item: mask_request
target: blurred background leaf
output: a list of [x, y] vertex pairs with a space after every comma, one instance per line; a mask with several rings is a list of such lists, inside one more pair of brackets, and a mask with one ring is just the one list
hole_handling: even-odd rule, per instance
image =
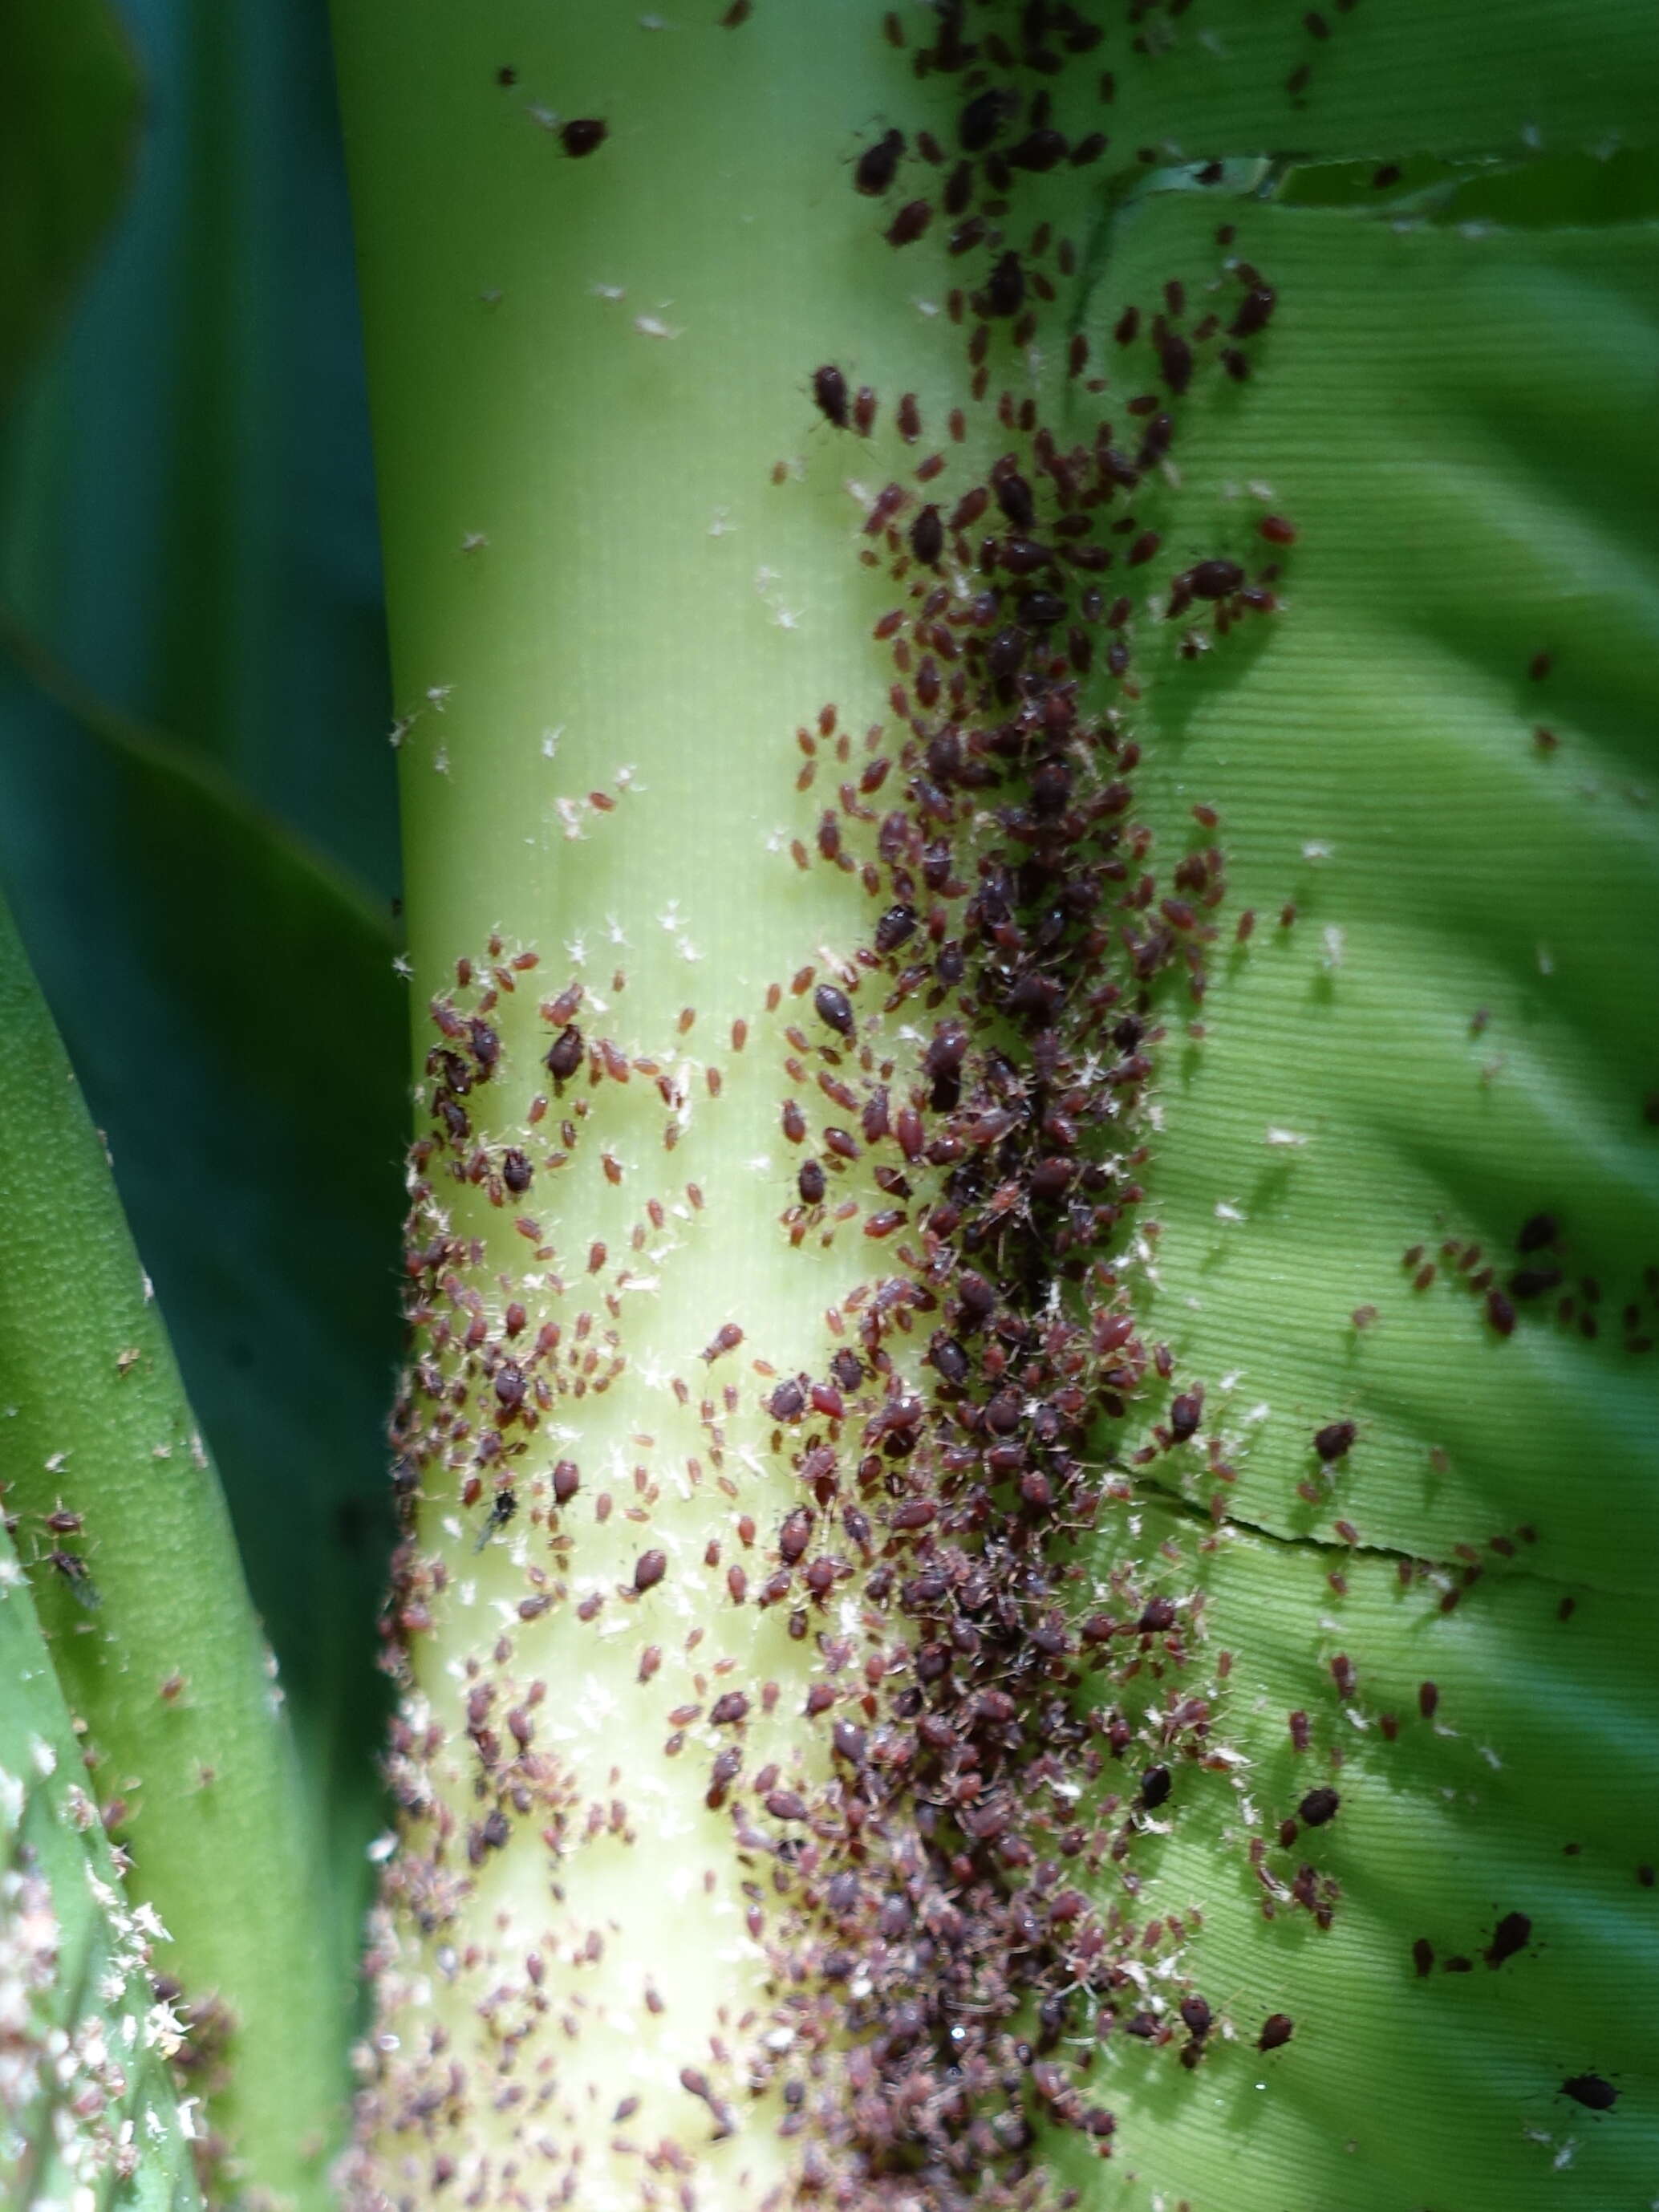
[[[59, 300], [125, 169], [80, 143], [133, 95], [109, 58], [135, 53], [145, 88], [133, 195], [59, 339], [17, 391], [0, 441], [0, 866], [38, 974], [112, 1153], [120, 1193], [225, 1480], [253, 1593], [277, 1651], [317, 1812], [331, 1825], [341, 1966], [355, 1959], [381, 1711], [373, 1628], [386, 1547], [382, 1426], [398, 1347], [394, 1295], [406, 1024], [395, 974], [397, 836], [375, 527], [349, 224], [322, 0], [123, 0], [120, 35], [94, 9], [63, 9], [80, 40], [29, 104], [30, 134], [0, 154], [0, 245], [33, 328]], [[8, 190], [17, 175], [54, 182], [44, 155], [80, 179], [48, 218]], [[12, 3], [0, 9], [9, 52], [22, 26], [51, 12]]]
[[0, 297], [7, 305], [0, 331], [0, 401], [7, 397], [24, 362], [40, 346], [128, 185], [138, 114], [138, 84], [131, 55], [103, 0], [0, 0]]

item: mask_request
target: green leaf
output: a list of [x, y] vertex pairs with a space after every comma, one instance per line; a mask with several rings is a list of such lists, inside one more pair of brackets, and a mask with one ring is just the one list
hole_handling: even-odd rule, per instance
[[1651, 142], [1659, 110], [1659, 56], [1645, 0], [1517, 0], [1498, 10], [1477, 0], [1329, 0], [1319, 9], [1262, 6], [1260, 0], [1198, 0], [1184, 10], [1146, 11], [1127, 40], [1120, 29], [1092, 57], [1114, 74], [1115, 97], [1099, 118], [1113, 137], [1114, 164], [1266, 154], [1322, 160], [1372, 157], [1380, 164], [1425, 152], [1443, 158], [1617, 145], [1621, 140]]
[[0, 1395], [6, 1508], [20, 1526], [59, 1683], [85, 1723], [110, 1821], [132, 1849], [134, 1893], [155, 1905], [175, 1938], [174, 1970], [193, 1999], [216, 1997], [233, 2018], [234, 2073], [215, 2102], [215, 2117], [260, 2185], [313, 2202], [339, 2115], [345, 2004], [325, 1951], [326, 1915], [289, 1737], [239, 1564], [222, 1494], [124, 1221], [102, 1149], [8, 915], [0, 912], [0, 1025], [7, 1039], [10, 1141], [0, 1156], [0, 1207], [7, 1224], [9, 1265], [0, 1274]]
[[[1175, 1354], [1174, 1389], [1206, 1391], [1199, 1439], [1152, 1450], [1142, 1486], [1187, 1502], [1170, 1587], [1202, 1591], [1206, 1647], [1234, 1654], [1215, 1733], [1250, 1762], [1233, 1778], [1182, 1770], [1194, 1796], [1139, 1909], [1205, 1915], [1181, 1962], [1240, 2032], [1208, 2052], [1190, 2087], [1165, 2053], [1111, 2047], [1107, 2080], [1140, 2184], [1248, 2212], [1297, 2201], [1584, 2207], [1642, 2202], [1659, 2153], [1652, 1993], [1659, 1984], [1659, 1911], [1637, 1869], [1659, 1855], [1659, 1653], [1653, 1625], [1659, 1315], [1659, 1069], [1649, 1011], [1659, 998], [1659, 568], [1649, 398], [1659, 359], [1659, 228], [1478, 229], [1229, 202], [1231, 246], [1279, 294], [1252, 380], [1194, 387], [1158, 521], [1168, 574], [1212, 556], [1280, 567], [1279, 612], [1218, 636], [1206, 606], [1137, 634], [1150, 817], [1170, 846], [1220, 844], [1230, 884], [1202, 1006], [1170, 1002], [1145, 1313]], [[1183, 278], [1198, 312], [1239, 295], [1212, 236], [1218, 210], [1186, 194], [1155, 197], [1114, 230], [1086, 317], [1103, 349], [1121, 308]], [[1280, 1850], [1277, 1824], [1321, 1782], [1340, 1787], [1339, 1819]], [[1342, 1884], [1328, 1933], [1282, 1893], [1304, 1861]], [[1595, 2116], [1559, 2093], [1587, 2072], [1620, 2088], [1617, 2108]], [[1486, 1964], [1496, 1922], [1518, 1911], [1531, 1923], [1519, 1954]], [[1297, 2021], [1292, 2045], [1263, 2059], [1252, 2039], [1270, 2010]], [[1270, 1923], [1246, 1851], [1254, 1834], [1282, 1888]], [[1354, 1438], [1327, 1461], [1315, 1436], [1346, 1420]], [[1310, 1714], [1313, 1750], [1291, 1751], [1290, 1711]], [[1262, 542], [1267, 514], [1294, 524], [1293, 547]], [[1441, 1692], [1432, 1726], [1417, 1711], [1423, 1680]], [[1358, 1688], [1345, 1696], [1330, 1669], [1351, 1657]]]
[[104, 0], [0, 0], [0, 297], [6, 304], [0, 331], [0, 404], [8, 398], [21, 367], [50, 330], [129, 183], [139, 92], [131, 56]]

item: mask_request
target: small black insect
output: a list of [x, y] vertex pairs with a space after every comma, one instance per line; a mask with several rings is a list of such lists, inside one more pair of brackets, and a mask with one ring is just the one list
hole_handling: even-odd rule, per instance
[[511, 1489], [496, 1492], [474, 1548], [476, 1553], [481, 1553], [488, 1544], [491, 1536], [507, 1526], [515, 1516], [518, 1503], [516, 1495]]
[[560, 137], [567, 154], [573, 158], [583, 158], [594, 153], [609, 137], [608, 125], [600, 118], [572, 118], [562, 126]]

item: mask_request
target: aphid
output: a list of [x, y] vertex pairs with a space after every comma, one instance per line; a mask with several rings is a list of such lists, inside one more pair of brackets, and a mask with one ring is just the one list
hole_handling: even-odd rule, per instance
[[1340, 1794], [1329, 1786], [1321, 1786], [1307, 1793], [1301, 1801], [1297, 1808], [1298, 1818], [1307, 1826], [1324, 1826], [1335, 1816], [1340, 1803]]
[[1171, 1794], [1173, 1778], [1168, 1765], [1158, 1765], [1148, 1769], [1142, 1774], [1140, 1792], [1142, 1802], [1147, 1809], [1153, 1809], [1165, 1802]]
[[744, 1721], [750, 1710], [750, 1699], [744, 1692], [733, 1690], [724, 1693], [715, 1701], [709, 1712], [709, 1722], [715, 1726], [733, 1725]]
[[1257, 334], [1267, 327], [1276, 307], [1276, 295], [1272, 286], [1258, 283], [1250, 289], [1239, 306], [1229, 327], [1230, 336], [1245, 337]]
[[917, 916], [913, 907], [902, 903], [889, 908], [878, 921], [874, 939], [877, 951], [884, 955], [896, 951], [913, 935], [917, 925]]
[[1322, 1462], [1331, 1465], [1345, 1457], [1356, 1438], [1358, 1428], [1352, 1421], [1345, 1419], [1327, 1424], [1316, 1432], [1314, 1440], [1315, 1449]]
[[988, 313], [999, 317], [1008, 318], [1018, 313], [1025, 297], [1025, 274], [1018, 253], [1011, 251], [1002, 254], [987, 277], [984, 297]]
[[604, 143], [609, 135], [607, 124], [599, 118], [572, 118], [562, 125], [559, 135], [566, 153], [572, 158], [582, 158], [592, 154]]
[[834, 985], [820, 984], [814, 992], [814, 1008], [827, 1026], [843, 1036], [852, 1036], [855, 1027], [855, 1018], [851, 1004], [844, 992]]
[[812, 382], [814, 400], [823, 417], [833, 427], [844, 429], [848, 427], [848, 402], [847, 385], [842, 371], [833, 364], [825, 364], [813, 371]]
[[1620, 2093], [1614, 2086], [1599, 2075], [1586, 2073], [1565, 2079], [1560, 2087], [1560, 2093], [1587, 2109], [1596, 2112], [1610, 2111], [1615, 2104]]
[[792, 1422], [799, 1419], [805, 1406], [805, 1395], [799, 1382], [793, 1379], [787, 1379], [776, 1385], [768, 1402], [768, 1410], [773, 1419], [783, 1422]]
[[728, 1322], [721, 1325], [701, 1356], [706, 1363], [712, 1364], [717, 1358], [736, 1349], [744, 1341], [744, 1332], [738, 1324]]
[[1212, 601], [1225, 598], [1239, 589], [1245, 580], [1243, 569], [1237, 562], [1224, 558], [1212, 558], [1200, 562], [1187, 573], [1186, 580], [1194, 595], [1199, 599]]
[[1171, 1401], [1170, 1410], [1170, 1431], [1174, 1442], [1185, 1442], [1195, 1435], [1201, 1421], [1204, 1394], [1201, 1388], [1179, 1394]]
[[868, 197], [881, 197], [890, 186], [906, 145], [902, 132], [890, 128], [884, 137], [867, 148], [857, 161], [854, 171], [854, 189]]
[[797, 1177], [798, 1188], [802, 1202], [813, 1206], [822, 1201], [826, 1191], [826, 1179], [823, 1169], [817, 1160], [810, 1158], [803, 1162]]
[[580, 1030], [571, 1024], [562, 1030], [546, 1055], [545, 1064], [556, 1083], [562, 1083], [575, 1074], [581, 1064], [584, 1053], [584, 1042]]
[[971, 154], [988, 149], [1002, 129], [1007, 99], [1006, 93], [995, 88], [981, 93], [968, 103], [958, 118], [958, 140], [965, 152]]
[[661, 1582], [667, 1571], [667, 1559], [665, 1553], [658, 1549], [650, 1549], [641, 1553], [636, 1561], [633, 1577], [633, 1588], [637, 1594], [644, 1594]]
[[1289, 2016], [1282, 2013], [1273, 2013], [1264, 2023], [1257, 2040], [1257, 2048], [1264, 2053], [1281, 2047], [1291, 2040], [1294, 2032], [1294, 2023]]
[[1419, 1937], [1414, 1941], [1412, 1948], [1414, 1968], [1418, 1977], [1426, 1978], [1431, 1972], [1435, 1958], [1433, 1946], [1426, 1938]]
[[920, 240], [930, 226], [933, 211], [931, 203], [921, 198], [903, 204], [884, 234], [888, 243], [897, 249]]
[[1492, 1969], [1498, 1969], [1509, 1959], [1524, 1950], [1531, 1937], [1532, 1923], [1528, 1915], [1517, 1911], [1512, 1911], [1501, 1917], [1494, 1929], [1492, 1941], [1483, 1954], [1486, 1966]]
[[911, 550], [917, 561], [926, 567], [936, 567], [943, 553], [945, 530], [937, 505], [928, 504], [922, 507], [911, 524], [908, 535]]
[[872, 387], [862, 386], [858, 388], [853, 404], [853, 421], [855, 432], [859, 436], [868, 437], [873, 428], [878, 411], [877, 395]]

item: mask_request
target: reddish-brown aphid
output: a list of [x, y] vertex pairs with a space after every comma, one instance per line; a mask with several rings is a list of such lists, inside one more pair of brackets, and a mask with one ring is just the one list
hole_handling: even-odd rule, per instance
[[633, 1588], [637, 1594], [644, 1594], [663, 1580], [667, 1570], [667, 1559], [665, 1552], [652, 1548], [641, 1554], [636, 1561], [633, 1578]]
[[1322, 1462], [1332, 1464], [1346, 1456], [1357, 1436], [1357, 1426], [1352, 1420], [1339, 1420], [1326, 1425], [1316, 1432], [1314, 1440], [1315, 1449]]
[[1291, 2040], [1294, 2032], [1294, 2023], [1289, 2016], [1281, 2013], [1273, 2013], [1264, 2023], [1257, 2040], [1257, 2048], [1265, 2053], [1281, 2047]]

